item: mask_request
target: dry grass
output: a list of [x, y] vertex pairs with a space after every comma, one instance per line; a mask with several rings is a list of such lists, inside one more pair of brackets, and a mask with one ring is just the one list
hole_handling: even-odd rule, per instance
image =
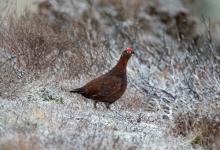
[[19, 134], [14, 135], [9, 139], [5, 139], [1, 140], [0, 144], [1, 150], [36, 150], [40, 148], [39, 144], [35, 136], [29, 135]]
[[203, 111], [207, 109], [208, 108], [203, 108], [203, 110], [198, 110], [182, 113], [176, 114], [174, 120], [174, 126], [172, 129], [172, 133], [176, 136], [183, 136], [189, 138], [192, 144], [195, 145], [200, 145], [205, 147], [208, 149], [213, 149], [213, 145], [219, 142], [220, 134], [220, 120], [219, 111], [217, 110], [210, 110], [207, 112]]
[[[8, 26], [3, 27], [0, 33], [1, 38], [0, 45], [3, 49], [0, 57], [5, 58], [0, 61], [0, 70], [2, 74], [0, 78], [2, 86], [2, 92], [8, 89], [12, 89], [7, 91], [15, 91], [14, 87], [26, 80], [51, 77], [55, 77], [60, 80], [78, 78], [85, 74], [87, 75], [92, 72], [99, 72], [105, 70], [107, 62], [105, 57], [109, 54], [108, 48], [105, 45], [105, 40], [99, 40], [99, 33], [91, 27], [91, 22], [87, 22], [87, 19], [81, 19], [72, 23], [61, 32], [56, 29], [57, 24], [54, 23], [38, 15], [30, 14], [20, 17], [22, 18], [9, 17]], [[13, 96], [10, 92], [5, 94]], [[89, 30], [94, 30], [92, 35]]]
[[[50, 68], [50, 71], [54, 71], [58, 69], [57, 64], [67, 66], [69, 72], [68, 73], [69, 77], [74, 77], [79, 74], [86, 70], [93, 65], [94, 61], [88, 61], [88, 59], [94, 59], [92, 55], [91, 58], [85, 58], [91, 55], [85, 53], [92, 53], [89, 51], [93, 50], [94, 56], [101, 52], [92, 48], [89, 42], [92, 42], [88, 38], [86, 29], [85, 25], [79, 21], [78, 23], [74, 23], [73, 25], [61, 32], [56, 32], [53, 27], [53, 24], [51, 24], [36, 15], [26, 15], [21, 18], [17, 19], [11, 19], [7, 28], [3, 33], [3, 47], [8, 50], [15, 55], [16, 59], [16, 64], [18, 68], [23, 70], [28, 73], [32, 72], [36, 75], [43, 74], [46, 70]], [[58, 62], [65, 58], [66, 58], [65, 62]], [[81, 44], [84, 43], [85, 47]], [[77, 70], [78, 67], [81, 70]], [[91, 50], [86, 50], [90, 48]]]

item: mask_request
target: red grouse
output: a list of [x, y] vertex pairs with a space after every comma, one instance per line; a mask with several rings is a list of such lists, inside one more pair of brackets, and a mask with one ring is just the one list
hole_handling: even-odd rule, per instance
[[87, 98], [94, 100], [94, 105], [95, 109], [96, 107], [97, 102], [104, 102], [106, 106], [107, 109], [109, 109], [111, 104], [113, 103], [121, 97], [125, 91], [127, 87], [127, 78], [126, 69], [128, 61], [131, 56], [134, 52], [132, 48], [126, 48], [123, 52], [118, 63], [111, 70], [105, 74], [89, 82], [85, 85], [83, 87], [72, 90], [71, 93], [77, 93], [82, 95]]

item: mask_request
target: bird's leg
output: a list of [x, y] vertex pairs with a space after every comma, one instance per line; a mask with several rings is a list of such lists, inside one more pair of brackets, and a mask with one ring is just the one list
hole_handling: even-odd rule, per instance
[[111, 103], [105, 102], [105, 105], [107, 109], [111, 109], [110, 108]]
[[94, 108], [97, 109], [97, 103], [99, 102], [95, 101], [94, 102]]

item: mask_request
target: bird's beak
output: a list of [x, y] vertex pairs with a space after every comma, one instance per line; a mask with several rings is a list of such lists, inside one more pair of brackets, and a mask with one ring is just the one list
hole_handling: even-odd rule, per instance
[[133, 53], [131, 54], [136, 56], [136, 54], [133, 50], [132, 52]]

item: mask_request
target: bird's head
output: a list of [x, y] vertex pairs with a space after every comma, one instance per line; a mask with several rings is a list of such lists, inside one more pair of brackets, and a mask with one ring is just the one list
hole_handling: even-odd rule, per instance
[[118, 62], [114, 68], [111, 70], [121, 73], [125, 73], [126, 71], [126, 69], [127, 63], [130, 57], [131, 57], [134, 53], [135, 55], [134, 50], [133, 48], [126, 48], [123, 52]]
[[126, 56], [130, 58], [132, 54], [136, 54], [134, 53], [134, 49], [132, 48], [126, 48], [123, 52], [123, 56]]

